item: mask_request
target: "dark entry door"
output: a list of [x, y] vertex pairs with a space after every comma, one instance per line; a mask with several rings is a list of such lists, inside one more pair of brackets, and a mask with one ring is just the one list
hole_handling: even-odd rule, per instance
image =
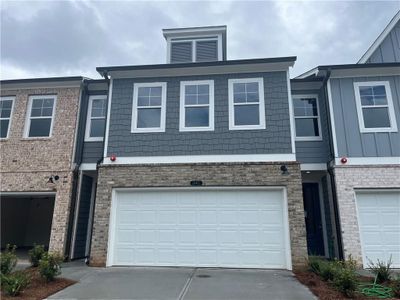
[[321, 214], [319, 194], [319, 187], [318, 183], [303, 183], [303, 198], [305, 213], [305, 219], [307, 235], [308, 251], [308, 255], [325, 255], [324, 249]]

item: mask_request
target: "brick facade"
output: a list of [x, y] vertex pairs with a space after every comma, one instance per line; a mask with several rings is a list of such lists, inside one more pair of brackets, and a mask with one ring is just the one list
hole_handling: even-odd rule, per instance
[[191, 180], [202, 180], [204, 186], [285, 186], [287, 190], [289, 222], [292, 259], [293, 266], [297, 267], [303, 264], [307, 256], [306, 235], [303, 208], [301, 177], [299, 163], [285, 163], [289, 170], [289, 175], [283, 175], [280, 169], [281, 163], [210, 163], [208, 164], [162, 164], [127, 166], [118, 165], [112, 166], [100, 166], [99, 171], [91, 249], [91, 264], [104, 266], [106, 261], [112, 188], [123, 187], [189, 187]]
[[[2, 90], [2, 96], [15, 96], [14, 105], [8, 138], [0, 141], [0, 186], [2, 192], [55, 192], [55, 202], [50, 241], [50, 250], [63, 252], [65, 249], [66, 235], [70, 210], [71, 194], [73, 184], [72, 157], [75, 136], [80, 87], [59, 88], [22, 89], [16, 90]], [[57, 95], [55, 114], [53, 120], [53, 129], [51, 138], [23, 138], [24, 129], [26, 121], [28, 102], [30, 95]], [[61, 178], [53, 184], [48, 183], [48, 178], [53, 175], [57, 175]]]
[[335, 178], [337, 191], [337, 195], [340, 217], [344, 254], [346, 258], [350, 255], [360, 264], [362, 263], [362, 258], [359, 227], [358, 224], [356, 208], [356, 200], [355, 189], [396, 188], [400, 188], [400, 165], [388, 165], [386, 166], [339, 166], [335, 167]]

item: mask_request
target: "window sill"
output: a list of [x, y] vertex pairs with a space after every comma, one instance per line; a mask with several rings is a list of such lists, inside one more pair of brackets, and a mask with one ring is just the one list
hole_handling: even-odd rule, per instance
[[143, 133], [163, 133], [166, 131], [163, 129], [156, 129], [146, 130], [142, 130], [134, 129], [136, 130], [131, 130], [131, 133], [135, 134], [138, 133], [142, 134]]
[[323, 141], [323, 138], [321, 137], [296, 137], [295, 139], [296, 143], [298, 140], [299, 142], [302, 141], [300, 142], [305, 141]]
[[383, 133], [394, 132], [398, 132], [397, 128], [371, 128], [365, 129], [367, 128], [361, 128], [360, 131], [362, 133]]
[[229, 127], [230, 132], [231, 131], [236, 130], [264, 130], [267, 128], [264, 126], [237, 126], [233, 127]]
[[179, 132], [195, 132], [210, 131], [214, 131], [214, 127], [209, 127], [205, 128], [199, 127], [195, 127], [189, 128], [191, 127], [186, 127], [184, 128], [179, 128]]
[[51, 137], [26, 137], [19, 139], [22, 141], [33, 141], [37, 140], [38, 141], [43, 141], [50, 140], [53, 138]]
[[85, 141], [83, 142], [102, 142], [105, 140], [102, 138], [88, 138], [83, 140]]

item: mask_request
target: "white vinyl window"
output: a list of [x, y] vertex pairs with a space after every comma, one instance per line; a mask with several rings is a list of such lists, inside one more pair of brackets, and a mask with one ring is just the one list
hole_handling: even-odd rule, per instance
[[4, 139], [8, 138], [10, 128], [11, 124], [12, 113], [13, 109], [14, 97], [1, 97], [0, 100], [0, 139]]
[[164, 82], [158, 82], [156, 83], [138, 83], [134, 84], [133, 106], [132, 117], [132, 126], [131, 131], [135, 133], [156, 132], [165, 132], [166, 94], [167, 84]]
[[296, 136], [296, 140], [303, 141], [315, 141], [322, 140], [319, 105], [317, 95], [292, 95], [293, 101], [294, 116], [295, 120]]
[[265, 114], [264, 95], [263, 78], [253, 78], [249, 79], [231, 79], [228, 81], [229, 105], [229, 130], [242, 130], [261, 129], [265, 129]]
[[107, 99], [107, 95], [94, 95], [89, 97], [88, 110], [86, 125], [85, 137], [85, 141], [103, 141], [106, 121]]
[[25, 137], [30, 138], [38, 138], [51, 137], [52, 133], [54, 114], [55, 116], [56, 101], [57, 97], [54, 95], [39, 95], [37, 96], [30, 96], [29, 99], [26, 127], [25, 128]]
[[214, 81], [210, 80], [206, 80], [202, 81], [183, 81], [180, 85], [180, 131], [201, 131], [214, 130]]
[[354, 85], [356, 102], [359, 122], [360, 130], [362, 132], [390, 132], [397, 131], [397, 127], [392, 98], [389, 81], [375, 81], [373, 82], [355, 82]]

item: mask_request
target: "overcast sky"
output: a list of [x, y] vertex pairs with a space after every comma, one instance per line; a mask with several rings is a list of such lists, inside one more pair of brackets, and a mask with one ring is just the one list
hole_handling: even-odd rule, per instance
[[115, 1], [111, 2], [101, 1], [92, 2], [86, 1], [7, 2], [3, 0], [1, 4], [1, 79], [27, 78], [35, 77], [81, 75], [93, 78], [100, 78], [95, 70], [96, 66], [149, 64], [166, 63], [166, 44], [161, 32], [162, 28], [214, 25], [228, 25], [228, 59], [262, 58], [297, 55], [297, 61], [290, 75], [293, 77], [318, 65], [331, 64], [356, 63], [400, 8], [400, 1], [355, 1], [351, 2], [337, 1], [304, 2], [268, 1], [211, 1], [207, 2], [187, 1], [171, 2]]

